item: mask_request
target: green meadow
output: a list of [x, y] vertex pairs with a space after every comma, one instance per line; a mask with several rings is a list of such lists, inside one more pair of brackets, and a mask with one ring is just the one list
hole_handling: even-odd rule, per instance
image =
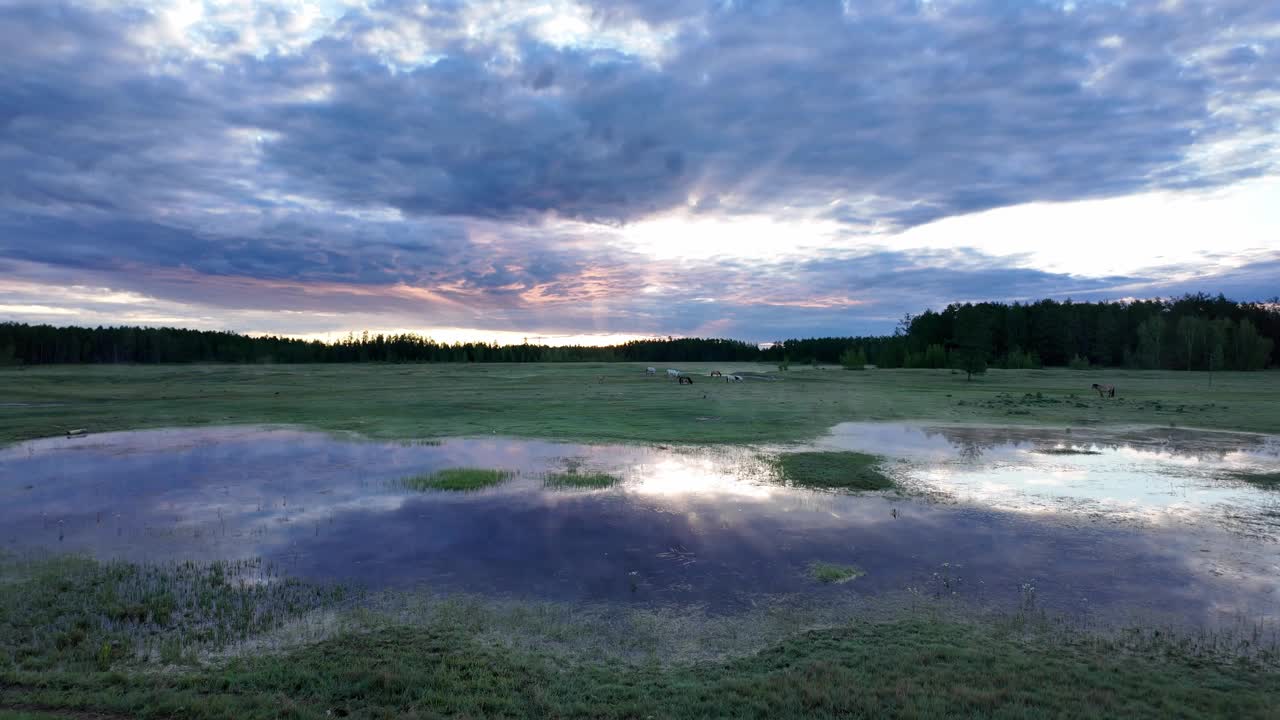
[[[919, 420], [942, 422], [1076, 426], [1154, 425], [1280, 433], [1280, 372], [1216, 373], [1160, 371], [991, 370], [971, 380], [948, 370], [878, 370], [858, 372], [795, 366], [785, 373], [767, 365], [685, 364], [676, 366], [694, 375], [695, 384], [682, 386], [661, 377], [646, 377], [642, 363], [578, 364], [440, 364], [79, 366], [0, 368], [0, 443], [61, 434], [76, 428], [93, 432], [164, 427], [239, 424], [285, 424], [385, 438], [499, 435], [585, 441], [739, 444], [812, 439], [840, 421]], [[705, 376], [713, 369], [751, 373], [743, 383], [725, 383]], [[1117, 385], [1118, 398], [1102, 399], [1089, 389], [1094, 381]]]
[[[840, 615], [765, 606], [714, 618], [693, 609], [607, 611], [492, 598], [435, 600], [410, 594], [394, 600], [281, 577], [265, 584], [240, 581], [258, 566], [230, 563], [156, 566], [66, 558], [0, 558], [0, 720], [27, 718], [880, 718], [1068, 718], [1274, 718], [1280, 705], [1280, 648], [1264, 628], [1187, 632], [1146, 625], [1115, 632], [1075, 625], [1036, 609], [1033, 598], [1016, 611], [969, 614], [926, 598]], [[81, 366], [0, 370], [0, 443], [68, 433], [237, 424], [291, 425], [384, 439], [500, 435], [583, 441], [720, 444], [773, 443], [813, 439], [840, 421], [911, 420], [1009, 425], [1152, 426], [1280, 432], [1280, 374], [1135, 371], [993, 370], [971, 380], [946, 370], [843, 370], [835, 368], [686, 364], [692, 387], [645, 375], [643, 364], [405, 365]], [[776, 459], [790, 484], [857, 491], [891, 487], [875, 457], [853, 453], [793, 453]], [[503, 472], [457, 468], [403, 481], [421, 489], [475, 490], [505, 480]], [[815, 560], [806, 571], [814, 587], [858, 593], [860, 568]], [[551, 487], [609, 487], [618, 478], [573, 467], [543, 479]], [[713, 369], [748, 375], [743, 383], [723, 383], [705, 376]], [[1101, 399], [1088, 388], [1095, 381], [1117, 385], [1118, 398]], [[1274, 486], [1274, 476], [1250, 478]]]

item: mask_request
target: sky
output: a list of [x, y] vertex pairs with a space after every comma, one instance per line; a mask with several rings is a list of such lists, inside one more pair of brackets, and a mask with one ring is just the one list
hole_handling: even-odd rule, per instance
[[392, 0], [0, 0], [0, 322], [165, 325], [334, 339], [352, 332], [415, 332], [446, 341], [611, 342], [649, 336], [717, 336], [761, 342], [795, 337], [888, 333], [906, 313], [979, 300], [1113, 300], [1204, 292], [1257, 301], [1280, 295], [1280, 4], [1255, 0], [878, 0], [830, 2], [648, 0], [423, 2]]

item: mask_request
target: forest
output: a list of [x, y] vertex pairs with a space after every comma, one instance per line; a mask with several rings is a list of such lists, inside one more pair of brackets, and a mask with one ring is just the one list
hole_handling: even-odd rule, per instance
[[1221, 296], [1199, 294], [1170, 299], [1083, 303], [1042, 300], [1032, 303], [1002, 303], [952, 304], [940, 312], [931, 310], [904, 318], [892, 336], [788, 340], [764, 351], [765, 359], [818, 362], [914, 368], [956, 367], [968, 358], [993, 367], [1016, 369], [1050, 366], [1100, 366], [1145, 369], [1218, 370], [1255, 370], [1280, 364], [1280, 301], [1241, 304]]
[[487, 343], [441, 343], [419, 335], [353, 335], [334, 343], [280, 337], [162, 327], [61, 327], [0, 322], [0, 364], [135, 363], [562, 362], [767, 362], [780, 364], [839, 363], [848, 367], [929, 368], [962, 367], [979, 372], [987, 367], [1017, 368], [1097, 366], [1194, 370], [1256, 370], [1280, 364], [1280, 302], [1246, 303], [1200, 294], [1167, 299], [1088, 303], [1042, 300], [1032, 303], [965, 303], [905, 317], [891, 336], [792, 339], [760, 345], [734, 340], [706, 338], [653, 338], [611, 346], [502, 345]]

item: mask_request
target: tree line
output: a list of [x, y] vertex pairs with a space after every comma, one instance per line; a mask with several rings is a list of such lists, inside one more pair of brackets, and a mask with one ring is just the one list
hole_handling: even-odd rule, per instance
[[354, 334], [333, 343], [274, 336], [250, 336], [226, 331], [206, 331], [167, 327], [62, 327], [0, 322], [0, 364], [134, 363], [341, 363], [364, 362], [595, 362], [638, 361], [643, 362], [756, 361], [761, 353], [756, 345], [734, 340], [691, 338], [646, 339], [613, 346], [555, 346], [536, 344], [503, 345], [481, 342], [443, 343], [416, 334]]
[[355, 334], [336, 342], [163, 327], [77, 327], [0, 323], [0, 364], [228, 362], [232, 363], [473, 362], [772, 362], [784, 367], [792, 363], [841, 363], [848, 367], [929, 368], [957, 367], [978, 373], [987, 367], [1099, 366], [1199, 370], [1256, 370], [1280, 363], [1280, 302], [1238, 303], [1220, 296], [1190, 295], [1175, 299], [1088, 303], [1062, 302], [956, 304], [904, 318], [894, 334], [885, 336], [790, 339], [764, 347], [736, 340], [708, 338], [653, 338], [609, 346], [500, 345], [495, 343], [442, 343], [415, 334]]
[[904, 318], [893, 336], [787, 340], [764, 352], [768, 360], [811, 361], [896, 368], [997, 367], [1014, 369], [1050, 366], [1086, 367], [1091, 366], [1196, 370], [1255, 370], [1280, 364], [1280, 301], [1242, 303], [1198, 293], [1174, 299], [1084, 303], [1043, 300], [1032, 303], [965, 303]]

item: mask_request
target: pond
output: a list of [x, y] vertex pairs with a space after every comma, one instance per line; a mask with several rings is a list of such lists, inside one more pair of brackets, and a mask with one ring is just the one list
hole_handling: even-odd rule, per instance
[[1201, 524], [1216, 524], [1274, 539], [1280, 538], [1280, 492], [1241, 481], [1240, 472], [1273, 472], [1280, 467], [1280, 438], [1265, 435], [1158, 428], [1120, 430], [1023, 428], [971, 426], [928, 426], [894, 423], [842, 423], [817, 443], [822, 448], [890, 454], [900, 461], [899, 475], [920, 486], [968, 502], [1024, 513], [1086, 514], [1158, 524], [1185, 521]]
[[[1186, 434], [1168, 442], [1143, 435], [879, 425], [841, 425], [817, 447], [869, 449], [890, 457], [890, 471], [918, 492], [851, 495], [780, 485], [767, 456], [783, 448], [683, 447], [572, 444], [501, 438], [450, 439], [437, 442], [381, 442], [289, 429], [248, 427], [160, 430], [38, 440], [0, 448], [0, 548], [16, 554], [56, 551], [147, 561], [263, 557], [296, 576], [359, 584], [577, 601], [700, 605], [728, 612], [772, 597], [945, 596], [984, 604], [1015, 605], [1032, 592], [1040, 606], [1085, 616], [1141, 613], [1205, 624], [1280, 620], [1280, 548], [1277, 542], [1277, 494], [1221, 479], [1234, 468], [1280, 466], [1274, 437]], [[454, 466], [507, 469], [510, 480], [473, 492], [410, 491], [398, 480]], [[545, 474], [571, 468], [615, 474], [621, 482], [601, 489], [565, 488], [544, 483]], [[815, 561], [855, 566], [866, 573], [846, 583], [820, 583], [808, 570]], [[1101, 455], [1042, 455], [1036, 450], [1080, 446]], [[1216, 513], [1254, 518], [1250, 523], [1222, 522]], [[1176, 522], [1159, 519], [1174, 507]]]

